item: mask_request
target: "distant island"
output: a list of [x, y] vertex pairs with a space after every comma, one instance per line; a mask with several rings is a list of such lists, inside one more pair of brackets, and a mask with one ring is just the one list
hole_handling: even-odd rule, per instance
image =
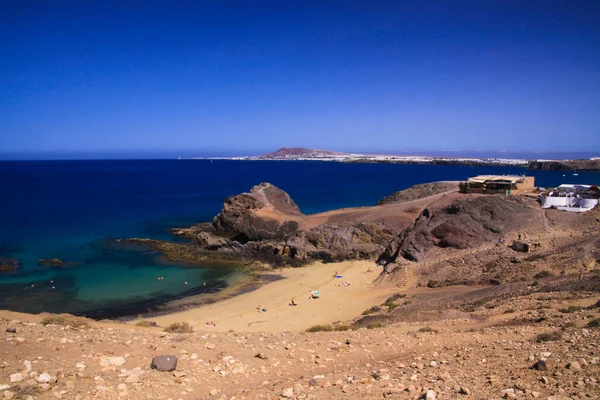
[[585, 160], [534, 160], [522, 158], [478, 157], [460, 157], [413, 155], [371, 154], [350, 153], [299, 147], [288, 148], [284, 147], [276, 151], [257, 156], [230, 157], [226, 159], [237, 160], [268, 160], [291, 161], [322, 161], [356, 163], [384, 163], [407, 164], [426, 164], [445, 165], [514, 166], [538, 170], [591, 171], [600, 171], [600, 156]]

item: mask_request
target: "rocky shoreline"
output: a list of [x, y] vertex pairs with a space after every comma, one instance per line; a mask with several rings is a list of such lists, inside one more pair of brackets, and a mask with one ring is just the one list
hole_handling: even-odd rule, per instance
[[[122, 243], [142, 243], [163, 253], [168, 260], [192, 263], [224, 260], [246, 265], [255, 264], [263, 266], [299, 266], [316, 261], [331, 262], [360, 259], [376, 260], [396, 235], [411, 224], [422, 208], [422, 204], [404, 207], [396, 207], [405, 200], [406, 196], [397, 199], [387, 198], [381, 203], [382, 207], [368, 207], [340, 210], [314, 215], [304, 215], [286, 192], [268, 183], [263, 183], [253, 187], [249, 192], [227, 198], [220, 213], [214, 218], [211, 224], [204, 223], [188, 228], [171, 230], [174, 234], [189, 239], [190, 243], [179, 243], [140, 238], [124, 239]], [[431, 195], [457, 192], [457, 184], [445, 182], [437, 184], [437, 190], [428, 187], [408, 195], [414, 201]]]
[[496, 196], [466, 195], [458, 193], [456, 182], [435, 182], [415, 186], [388, 196], [378, 202], [376, 206], [338, 210], [305, 216], [286, 192], [268, 183], [257, 184], [250, 191], [226, 198], [220, 213], [209, 223], [204, 223], [188, 228], [172, 230], [174, 234], [189, 239], [187, 243], [172, 242], [139, 238], [123, 240], [123, 243], [141, 243], [161, 252], [169, 260], [189, 263], [225, 261], [247, 266], [275, 267], [284, 266], [301, 266], [315, 261], [334, 262], [349, 260], [372, 260], [387, 265], [388, 270], [403, 263], [426, 260], [441, 249], [464, 249], [476, 247], [485, 242], [494, 243], [507, 235], [524, 229], [525, 225], [540, 224], [539, 206], [534, 199], [518, 196]]

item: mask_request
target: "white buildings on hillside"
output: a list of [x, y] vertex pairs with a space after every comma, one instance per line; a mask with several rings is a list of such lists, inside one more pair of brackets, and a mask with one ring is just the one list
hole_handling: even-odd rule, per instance
[[597, 186], [576, 184], [563, 184], [549, 192], [540, 195], [540, 200], [542, 208], [555, 208], [559, 210], [574, 212], [583, 212], [593, 209], [598, 203], [599, 190]]

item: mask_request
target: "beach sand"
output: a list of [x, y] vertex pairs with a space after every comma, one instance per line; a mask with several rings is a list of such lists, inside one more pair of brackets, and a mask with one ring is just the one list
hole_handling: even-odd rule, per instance
[[[281, 332], [302, 331], [314, 325], [351, 320], [373, 305], [381, 304], [392, 294], [399, 290], [392, 288], [379, 287], [373, 291], [372, 284], [382, 270], [372, 261], [349, 261], [329, 264], [315, 263], [299, 268], [286, 268], [278, 274], [284, 279], [266, 284], [254, 291], [211, 304], [162, 316], [147, 319], [165, 327], [174, 322], [188, 322], [196, 331], [219, 332]], [[309, 299], [311, 290], [321, 291], [320, 299]], [[290, 302], [293, 297], [298, 306], [291, 306]], [[217, 326], [207, 326], [206, 322], [215, 322]], [[259, 305], [267, 312], [257, 310]], [[334, 278], [336, 271], [341, 278]], [[344, 286], [345, 281], [351, 285]], [[369, 268], [374, 272], [367, 272]]]

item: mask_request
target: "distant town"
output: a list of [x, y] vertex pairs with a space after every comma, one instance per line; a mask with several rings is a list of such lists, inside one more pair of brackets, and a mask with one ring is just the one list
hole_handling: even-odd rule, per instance
[[495, 157], [491, 158], [477, 157], [473, 158], [463, 157], [432, 156], [418, 155], [394, 155], [347, 153], [306, 148], [282, 148], [277, 151], [257, 156], [223, 157], [219, 159], [238, 160], [248, 160], [257, 161], [266, 160], [293, 161], [320, 161], [354, 163], [387, 163], [410, 164], [436, 164], [459, 165], [483, 165], [528, 167], [532, 169], [573, 170], [600, 170], [600, 157], [593, 157], [588, 160], [535, 160], [516, 158], [505, 158]]

